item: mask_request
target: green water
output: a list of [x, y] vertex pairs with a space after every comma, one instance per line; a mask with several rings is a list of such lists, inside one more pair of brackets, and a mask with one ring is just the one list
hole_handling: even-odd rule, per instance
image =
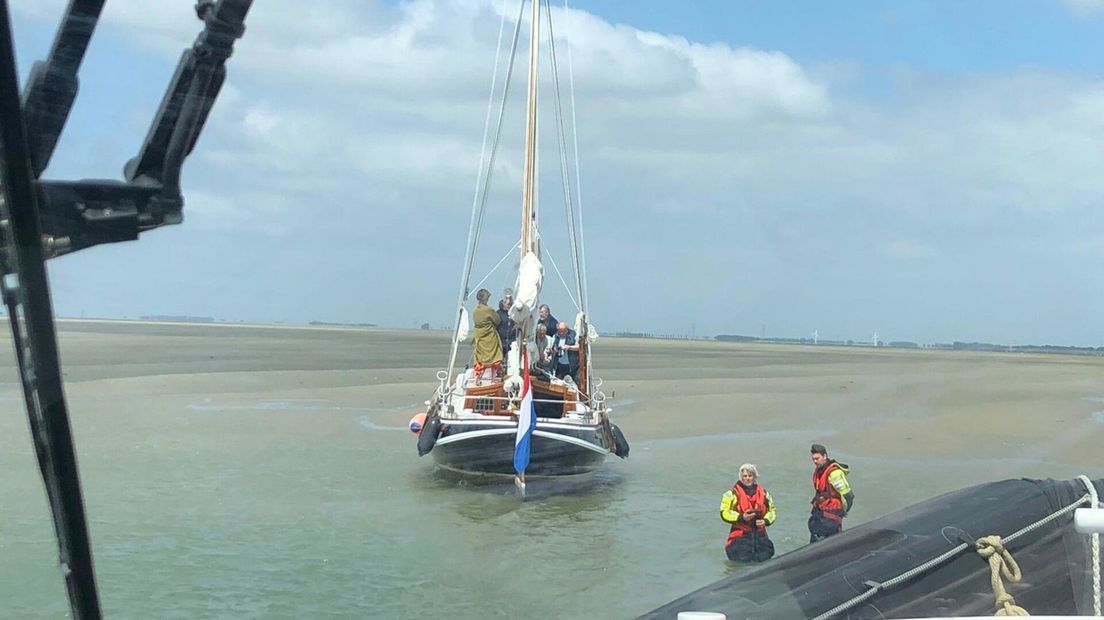
[[[374, 402], [351, 406], [349, 392], [365, 377], [332, 363], [329, 352], [311, 363], [335, 373], [316, 382], [336, 384], [302, 399], [268, 396], [268, 361], [312, 345], [273, 332], [247, 341], [212, 336], [200, 347], [230, 366], [217, 378], [220, 394], [198, 393], [187, 371], [173, 374], [173, 356], [188, 359], [188, 335], [86, 335], [61, 338], [73, 361], [70, 396], [103, 609], [110, 618], [630, 618], [740, 569], [725, 562], [722, 545], [728, 527], [717, 518], [718, 501], [743, 461], [756, 461], [780, 511], [771, 533], [781, 554], [805, 543], [810, 481], [806, 442], [825, 431], [716, 434], [698, 438], [633, 440], [633, 405], [623, 408], [618, 419], [633, 445], [629, 461], [613, 461], [591, 480], [566, 486], [532, 483], [528, 501], [518, 501], [511, 486], [470, 486], [435, 475], [430, 460], [417, 458], [412, 436], [395, 420], [418, 400], [395, 388]], [[56, 563], [56, 545], [16, 386], [7, 378], [0, 391], [0, 601], [5, 618], [64, 618], [69, 608]], [[903, 461], [836, 454], [851, 464], [858, 503], [848, 522], [858, 523], [963, 484], [1016, 475], [1064, 477], [1082, 473], [1072, 467], [1028, 461]], [[96, 369], [95, 348], [118, 339], [127, 358], [103, 358], [114, 370]], [[310, 370], [283, 376], [274, 384], [312, 381]], [[420, 362], [417, 346], [399, 339], [397, 346]]]

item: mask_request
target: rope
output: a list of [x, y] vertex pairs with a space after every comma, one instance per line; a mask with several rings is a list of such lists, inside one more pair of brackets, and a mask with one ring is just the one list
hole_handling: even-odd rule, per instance
[[480, 189], [483, 182], [483, 174], [487, 143], [490, 126], [491, 112], [493, 108], [495, 88], [497, 84], [497, 75], [502, 45], [502, 38], [506, 17], [506, 6], [507, 0], [503, 0], [499, 32], [496, 47], [496, 52], [488, 98], [488, 102], [482, 136], [480, 156], [472, 203], [472, 212], [469, 224], [469, 233], [465, 250], [470, 254], [465, 259], [465, 266], [461, 288], [461, 294], [460, 304], [467, 296], [471, 266], [474, 259], [474, 250], [472, 242], [475, 235]]
[[[583, 218], [583, 203], [581, 193], [580, 164], [579, 154], [573, 67], [572, 48], [570, 44], [570, 36], [566, 36], [564, 41], [567, 49], [568, 63], [570, 105], [576, 181], [575, 185], [576, 193], [576, 203], [578, 207], [580, 262], [583, 294], [581, 300], [581, 308], [584, 313], [588, 313], [589, 301], [586, 266]], [[566, 30], [570, 33], [570, 25], [568, 0], [564, 0], [564, 9]]]
[[[481, 232], [491, 178], [495, 163], [498, 145], [502, 130], [504, 114], [509, 86], [511, 81], [519, 36], [524, 5], [522, 0], [513, 34], [509, 61], [502, 91], [502, 99], [497, 119], [495, 136], [492, 143], [482, 195], [478, 192], [483, 174], [483, 153], [481, 152], [480, 167], [477, 172], [476, 187], [466, 249], [465, 264], [462, 274], [460, 291], [458, 295], [456, 321], [454, 327], [447, 374], [451, 377], [455, 362], [459, 342], [458, 338], [463, 305], [470, 292], [469, 286], [472, 267]], [[489, 120], [494, 98], [493, 94], [496, 83], [502, 35], [506, 16], [506, 4], [507, 0], [503, 0], [502, 16], [493, 74], [484, 131], [484, 143], [485, 147]]]
[[[962, 552], [973, 547], [973, 543], [961, 543], [952, 549], [893, 578], [881, 583], [870, 582], [870, 587], [864, 592], [817, 616], [812, 620], [827, 620], [872, 598], [878, 593], [910, 580], [919, 575], [953, 558]], [[1072, 512], [1091, 498], [1087, 493], [1076, 501], [1004, 538], [1004, 543], [1010, 543], [1020, 537]]]
[[549, 259], [553, 266], [555, 271], [564, 287], [566, 292], [577, 310], [579, 310], [579, 305], [571, 294], [570, 290], [557, 265], [551, 253], [545, 250], [545, 253]]
[[[471, 253], [468, 258], [467, 272], [469, 276], [475, 253], [481, 236], [483, 219], [485, 212], [503, 126], [503, 121], [510, 84], [512, 80], [514, 66], [524, 10], [524, 0], [519, 5], [519, 11], [512, 39], [510, 57], [502, 90], [501, 102], [496, 123], [496, 130], [487, 167], [481, 195], [479, 197], [478, 219], [476, 224], [474, 239], [471, 243]], [[464, 288], [465, 299], [470, 289]]]
[[[1100, 537], [1098, 533], [1090, 534], [1092, 559], [1093, 597], [1094, 616], [1098, 617], [1102, 616], [1101, 593], [1101, 570]], [[1086, 475], [1081, 475], [1077, 478], [1082, 481], [1087, 487], [1090, 497], [1092, 508], [1100, 508], [1101, 506], [1096, 488], [1090, 479]]]
[[486, 281], [498, 268], [520, 245], [520, 240], [515, 243], [479, 282], [471, 288], [479, 289]]
[[[565, 45], [567, 49], [572, 139], [572, 144], [574, 155], [575, 189], [575, 204], [578, 210], [578, 222], [577, 231], [573, 215], [570, 176], [568, 168], [563, 116], [560, 110], [560, 93], [558, 67], [556, 60], [554, 40], [552, 33], [551, 2], [548, 9], [549, 32], [552, 54], [552, 67], [555, 78], [556, 110], [558, 123], [561, 154], [562, 170], [564, 177], [565, 207], [568, 211], [568, 217], [573, 265], [575, 272], [578, 297], [577, 309], [585, 316], [589, 316], [589, 298], [586, 268], [580, 167], [572, 50], [569, 39], [565, 36]], [[585, 341], [587, 347], [586, 364], [587, 378], [592, 377], [593, 359], [589, 338]], [[564, 0], [564, 24], [570, 26], [568, 0]]]
[[560, 170], [564, 193], [564, 205], [567, 222], [572, 263], [575, 277], [576, 289], [576, 297], [581, 301], [583, 297], [583, 288], [582, 277], [580, 269], [578, 233], [575, 221], [569, 168], [567, 158], [567, 146], [564, 127], [564, 117], [562, 111], [562, 101], [560, 92], [558, 68], [551, 12], [551, 2], [545, 5], [548, 24], [550, 59], [554, 93], [556, 129], [560, 158]]
[[1018, 565], [1008, 550], [1004, 547], [1000, 536], [993, 535], [980, 538], [975, 542], [975, 547], [979, 555], [988, 561], [991, 573], [990, 577], [991, 585], [995, 598], [996, 611], [995, 616], [1026, 616], [1030, 615], [1025, 609], [1017, 605], [1014, 599], [1006, 590], [1003, 583], [1002, 577], [1014, 583], [1022, 580], [1022, 574]]

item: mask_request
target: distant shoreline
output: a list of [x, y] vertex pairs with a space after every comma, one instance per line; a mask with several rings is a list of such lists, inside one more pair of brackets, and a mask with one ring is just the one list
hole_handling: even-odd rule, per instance
[[[903, 351], [963, 353], [991, 353], [1005, 355], [1058, 355], [1068, 357], [1104, 357], [1104, 348], [1080, 347], [1049, 347], [1037, 345], [997, 345], [986, 343], [969, 343], [957, 342], [949, 344], [917, 345], [913, 343], [903, 346], [893, 343], [874, 345], [870, 343], [825, 341], [815, 343], [807, 339], [765, 338], [741, 337], [737, 339], [725, 336], [692, 338], [679, 335], [656, 335], [624, 332], [609, 334], [600, 334], [600, 338], [609, 340], [675, 343], [711, 343], [719, 345], [731, 344], [760, 346], [799, 347], [860, 351]], [[298, 330], [364, 332], [422, 332], [439, 334], [450, 330], [441, 328], [393, 327], [330, 323], [303, 324], [285, 323], [238, 323], [223, 321], [182, 321], [137, 319], [57, 317], [58, 324], [118, 324], [190, 327], [237, 328], [275, 330]]]
[[183, 321], [136, 319], [90, 318], [58, 317], [55, 321], [63, 323], [120, 324], [186, 326], [197, 327], [238, 328], [311, 330], [324, 331], [368, 331], [372, 330], [385, 331], [403, 330], [416, 331], [422, 331], [415, 328], [394, 328], [375, 326], [328, 324], [256, 323], [240, 323], [220, 321]]

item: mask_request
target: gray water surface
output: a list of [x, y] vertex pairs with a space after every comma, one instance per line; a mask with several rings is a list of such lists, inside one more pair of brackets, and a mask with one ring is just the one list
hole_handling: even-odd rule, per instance
[[[99, 374], [79, 363], [69, 391], [103, 608], [109, 618], [572, 618], [632, 617], [745, 567], [728, 564], [721, 549], [728, 528], [718, 517], [719, 496], [733, 484], [739, 463], [756, 462], [778, 506], [778, 523], [770, 530], [780, 554], [804, 545], [811, 483], [807, 442], [833, 433], [831, 424], [805, 431], [747, 432], [723, 428], [708, 436], [634, 439], [631, 408], [621, 423], [633, 447], [628, 461], [613, 460], [592, 479], [565, 484], [531, 482], [527, 502], [517, 499], [512, 485], [471, 485], [437, 474], [429, 458], [419, 458], [404, 419], [423, 388], [406, 390], [393, 373], [370, 369], [379, 386], [360, 398], [358, 370], [292, 368], [273, 382], [264, 366], [280, 335], [276, 331], [249, 344], [217, 336], [200, 343], [184, 339], [192, 361], [202, 349], [234, 362], [212, 377], [197, 376], [199, 362], [189, 361], [189, 372], [173, 373], [171, 360], [159, 360], [148, 375], [142, 371], [157, 354], [130, 340], [120, 364]], [[56, 543], [16, 386], [0, 387], [0, 605], [6, 618], [65, 618], [69, 608], [56, 562]], [[833, 455], [850, 464], [858, 504], [847, 522], [852, 525], [967, 484], [1012, 476], [1069, 477], [1082, 472], [1072, 467], [1020, 458], [892, 459], [842, 453]], [[73, 358], [95, 364], [94, 351], [68, 346]], [[301, 392], [286, 388], [298, 381], [320, 384]], [[163, 348], [172, 334], [151, 338], [151, 347]], [[407, 370], [405, 375], [431, 377], [428, 370]], [[197, 386], [217, 385], [217, 393], [196, 391]]]

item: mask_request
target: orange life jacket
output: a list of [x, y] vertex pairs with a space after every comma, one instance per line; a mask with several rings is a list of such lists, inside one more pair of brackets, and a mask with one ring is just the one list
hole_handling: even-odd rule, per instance
[[[755, 484], [755, 491], [752, 495], [748, 495], [744, 486], [738, 483], [733, 486], [732, 490], [737, 499], [736, 506], [741, 515], [747, 512], [752, 511], [759, 513], [759, 519], [767, 513], [766, 494], [762, 485]], [[759, 531], [765, 534], [765, 527], [757, 527], [752, 523], [745, 523], [741, 516], [741, 520], [731, 524], [730, 532], [726, 542], [726, 547], [736, 539], [751, 531]]]
[[814, 510], [819, 510], [826, 519], [841, 523], [846, 513], [842, 498], [837, 490], [829, 481], [829, 475], [834, 471], [843, 469], [834, 460], [830, 460], [828, 464], [813, 471], [813, 484], [815, 493], [812, 503]]

